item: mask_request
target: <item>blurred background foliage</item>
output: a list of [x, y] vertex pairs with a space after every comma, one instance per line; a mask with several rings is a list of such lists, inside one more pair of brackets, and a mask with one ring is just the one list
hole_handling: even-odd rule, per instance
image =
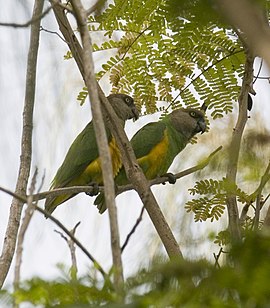
[[[214, 265], [205, 260], [193, 261], [186, 261], [176, 260], [168, 262], [162, 257], [156, 258], [148, 268], [141, 269], [136, 275], [127, 279], [121, 295], [117, 294], [110, 283], [96, 281], [90, 276], [77, 280], [71, 279], [66, 269], [62, 268], [61, 273], [62, 278], [52, 281], [46, 281], [36, 278], [23, 282], [20, 289], [13, 296], [17, 304], [24, 303], [29, 305], [47, 307], [112, 307], [161, 307], [268, 307], [270, 300], [269, 285], [270, 265], [269, 261], [270, 251], [270, 241], [269, 233], [246, 233], [244, 243], [234, 243], [231, 247], [230, 252], [226, 254], [227, 263], [221, 266], [218, 256]], [[11, 297], [5, 294], [5, 302], [11, 301]]]

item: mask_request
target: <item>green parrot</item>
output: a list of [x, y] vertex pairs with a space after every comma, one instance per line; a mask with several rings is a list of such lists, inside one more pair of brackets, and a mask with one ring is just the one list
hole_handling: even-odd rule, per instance
[[[174, 159], [185, 147], [194, 135], [200, 132], [203, 133], [206, 129], [206, 124], [204, 114], [201, 110], [188, 108], [186, 109], [178, 109], [167, 115], [160, 121], [148, 123], [144, 126], [135, 134], [131, 140], [131, 144], [138, 162], [148, 180], [150, 180], [163, 175], [167, 172]], [[127, 185], [128, 181], [123, 165], [115, 179], [116, 186]], [[106, 209], [104, 194], [100, 193], [95, 200], [94, 203], [98, 208], [100, 213], [103, 213]]]
[[[58, 170], [51, 184], [50, 190], [60, 188], [74, 186], [82, 186], [90, 184], [102, 184], [103, 180], [101, 167], [94, 129], [93, 122], [91, 121], [76, 138], [70, 147], [62, 164]], [[139, 114], [133, 100], [130, 96], [123, 94], [112, 94], [107, 97], [122, 125], [124, 127], [126, 120], [134, 118], [138, 120]], [[114, 176], [118, 173], [122, 165], [120, 152], [114, 138], [108, 129], [106, 127], [109, 149], [111, 154], [113, 171]], [[51, 213], [54, 211], [57, 206], [76, 195], [77, 194], [65, 194], [54, 197], [46, 197], [45, 210]]]

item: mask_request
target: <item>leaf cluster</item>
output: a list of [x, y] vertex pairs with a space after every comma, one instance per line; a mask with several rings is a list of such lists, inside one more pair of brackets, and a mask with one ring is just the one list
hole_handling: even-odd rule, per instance
[[[139, 108], [145, 107], [146, 113], [154, 113], [157, 109], [157, 101], [161, 101], [169, 108], [178, 108], [184, 106], [199, 107], [204, 101], [212, 111], [212, 118], [222, 117], [226, 113], [231, 112], [233, 102], [237, 100], [239, 92], [238, 79], [243, 74], [245, 57], [243, 49], [233, 32], [227, 29], [214, 18], [210, 13], [208, 23], [202, 14], [197, 14], [196, 1], [188, 1], [192, 4], [185, 8], [180, 7], [173, 12], [170, 0], [129, 0], [125, 1], [115, 0], [100, 16], [90, 16], [88, 22], [90, 32], [101, 33], [108, 39], [103, 43], [94, 42], [93, 48], [94, 52], [113, 50], [114, 54], [101, 66], [96, 75], [98, 80], [108, 74], [112, 87], [112, 92], [132, 93]], [[210, 7], [203, 6], [205, 14]], [[78, 97], [84, 98], [84, 91]], [[175, 12], [180, 15], [175, 17]]]
[[189, 189], [190, 195], [204, 195], [199, 198], [195, 198], [187, 202], [185, 206], [187, 212], [193, 212], [195, 221], [206, 221], [208, 218], [212, 221], [217, 220], [221, 217], [224, 212], [226, 203], [226, 199], [228, 194], [232, 194], [237, 196], [239, 201], [243, 203], [249, 202], [250, 198], [247, 194], [243, 191], [234, 183], [229, 183], [227, 179], [225, 178], [219, 180], [211, 179], [207, 179], [201, 180], [196, 182], [193, 188]]

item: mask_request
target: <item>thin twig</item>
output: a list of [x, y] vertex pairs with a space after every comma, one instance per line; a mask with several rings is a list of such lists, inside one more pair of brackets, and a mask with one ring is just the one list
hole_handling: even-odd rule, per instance
[[242, 210], [240, 219], [241, 223], [244, 221], [247, 215], [248, 210], [250, 206], [251, 205], [252, 205], [255, 200], [257, 200], [255, 210], [256, 224], [258, 227], [259, 213], [257, 213], [261, 210], [262, 206], [267, 200], [269, 196], [269, 194], [266, 198], [262, 204], [260, 199], [261, 197], [262, 192], [265, 186], [268, 182], [270, 179], [270, 159], [267, 166], [267, 167], [263, 175], [262, 176], [259, 184], [255, 191], [250, 195], [250, 199], [248, 203], [246, 203]]
[[166, 112], [174, 103], [181, 94], [193, 84], [194, 84], [197, 79], [198, 79], [208, 71], [212, 68], [216, 66], [218, 64], [236, 54], [241, 53], [245, 50], [242, 49], [240, 50], [235, 50], [227, 55], [219, 59], [212, 63], [204, 69], [194, 78], [183, 88], [179, 91], [179, 92], [174, 98], [170, 104], [166, 107], [164, 111]]
[[[263, 225], [264, 227], [268, 227], [269, 229], [270, 223], [270, 205], [267, 210], [266, 216], [265, 216]], [[264, 205], [270, 196], [270, 194], [268, 194], [264, 201]]]
[[127, 245], [132, 235], [133, 234], [134, 234], [137, 228], [142, 220], [142, 218], [145, 208], [145, 206], [143, 206], [141, 210], [140, 214], [131, 230], [128, 234], [125, 241], [124, 242], [124, 243], [121, 248], [121, 249], [122, 254]]
[[0, 26], [10, 27], [15, 28], [25, 28], [37, 22], [40, 22], [42, 18], [46, 16], [50, 11], [52, 9], [54, 4], [53, 5], [47, 8], [43, 13], [38, 15], [34, 17], [34, 16], [28, 21], [24, 23], [20, 24], [12, 22], [0, 22]]
[[[263, 78], [259, 76], [261, 72], [263, 64], [263, 59], [260, 60], [260, 64], [257, 74], [256, 73], [255, 77], [253, 81], [253, 83], [254, 85], [257, 80], [258, 79], [263, 79]], [[266, 78], [269, 79], [269, 78], [270, 77]]]
[[63, 42], [67, 43], [63, 37], [58, 33], [55, 31], [51, 31], [46, 29], [41, 26], [40, 29], [40, 31], [42, 31], [52, 34], [57, 35]]
[[261, 179], [259, 186], [256, 192], [257, 197], [256, 198], [255, 219], [254, 217], [254, 227], [255, 231], [257, 228], [258, 230], [259, 222], [261, 207], [261, 199], [262, 191], [265, 186], [270, 179], [270, 161], [269, 161], [265, 172]]
[[258, 230], [260, 217], [261, 201], [262, 194], [258, 194], [256, 200], [255, 214], [254, 219], [254, 230]]
[[93, 256], [93, 255], [88, 252], [88, 251], [74, 235], [57, 219], [48, 212], [45, 210], [37, 206], [35, 206], [35, 209], [44, 215], [52, 221], [66, 233], [72, 240], [72, 241], [76, 243], [76, 244], [84, 253], [93, 263], [94, 264], [96, 269], [100, 272], [105, 279], [109, 277], [108, 276], [101, 266]]
[[[72, 280], [76, 280], [77, 278], [77, 274], [78, 270], [77, 263], [76, 255], [75, 251], [76, 249], [74, 241], [70, 238], [68, 238], [61, 232], [57, 230], [53, 230], [57, 233], [67, 242], [71, 255], [71, 261], [72, 263], [70, 271]], [[77, 228], [80, 224], [81, 222], [79, 221], [70, 232], [71, 233], [75, 236], [75, 233]]]
[[224, 252], [222, 247], [221, 247], [218, 253], [218, 254], [213, 253], [213, 254], [215, 261], [215, 267], [220, 268], [221, 267], [218, 261], [219, 261], [219, 259], [222, 253]]

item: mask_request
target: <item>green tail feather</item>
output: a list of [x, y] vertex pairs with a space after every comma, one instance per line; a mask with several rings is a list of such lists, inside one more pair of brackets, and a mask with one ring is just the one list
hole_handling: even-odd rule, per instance
[[94, 205], [96, 205], [98, 209], [100, 214], [104, 213], [106, 211], [107, 207], [105, 201], [105, 197], [104, 193], [100, 193], [96, 198], [94, 202]]

